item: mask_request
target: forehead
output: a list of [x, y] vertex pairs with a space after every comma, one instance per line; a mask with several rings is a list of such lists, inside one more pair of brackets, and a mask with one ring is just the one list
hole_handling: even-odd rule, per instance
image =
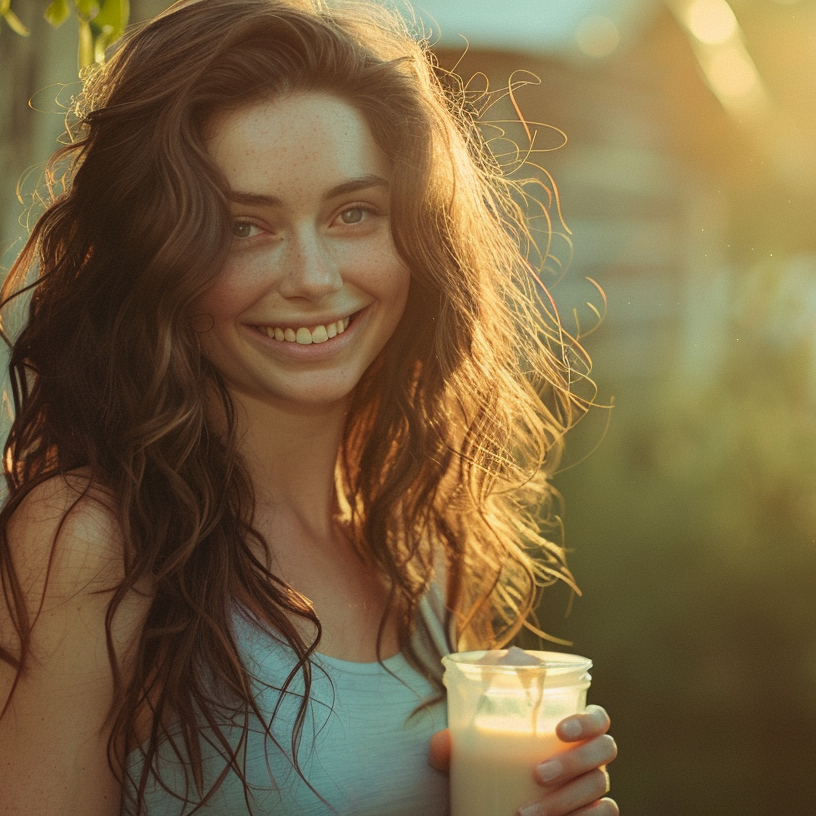
[[375, 142], [364, 116], [354, 107], [340, 98], [328, 94], [301, 93], [279, 99], [262, 101], [219, 115], [213, 123], [207, 143], [208, 150], [233, 191], [281, 194], [295, 194], [300, 188], [324, 185], [328, 188], [350, 179], [372, 174], [387, 177], [389, 166], [387, 159]]

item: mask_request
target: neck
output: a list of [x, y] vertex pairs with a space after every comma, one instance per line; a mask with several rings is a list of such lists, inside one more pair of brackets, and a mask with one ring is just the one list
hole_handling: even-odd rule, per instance
[[[269, 569], [309, 599], [323, 625], [322, 652], [344, 659], [370, 661], [378, 657], [375, 645], [387, 606], [387, 584], [372, 564], [362, 558], [336, 522], [335, 468], [346, 420], [346, 404], [290, 411], [234, 396], [237, 412], [239, 448], [252, 481], [256, 497], [254, 525], [268, 544]], [[383, 647], [386, 656], [399, 650], [393, 621], [388, 624]], [[301, 621], [294, 622], [303, 628], [308, 641], [315, 633]]]
[[334, 478], [337, 456], [341, 444], [346, 415], [345, 404], [338, 404], [304, 410], [281, 408], [244, 398], [236, 401], [238, 426], [238, 445], [254, 487], [258, 504], [290, 509], [298, 514], [302, 511], [312, 518], [329, 518], [334, 508]]

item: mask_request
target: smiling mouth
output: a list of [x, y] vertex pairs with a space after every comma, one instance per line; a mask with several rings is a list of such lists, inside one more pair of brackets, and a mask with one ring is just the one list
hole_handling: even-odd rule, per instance
[[270, 338], [281, 342], [305, 345], [324, 343], [345, 331], [357, 313], [331, 323], [294, 329], [290, 327], [285, 328], [272, 326], [256, 326], [258, 330]]

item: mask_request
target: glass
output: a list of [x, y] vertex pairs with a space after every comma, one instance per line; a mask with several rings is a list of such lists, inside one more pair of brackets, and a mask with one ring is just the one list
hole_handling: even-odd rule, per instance
[[[513, 816], [517, 808], [541, 797], [543, 791], [534, 778], [535, 766], [569, 747], [555, 736], [555, 726], [565, 717], [584, 710], [592, 663], [589, 659], [575, 655], [515, 649], [489, 652], [481, 651], [454, 653], [443, 658], [445, 685], [447, 689], [448, 722], [452, 741], [451, 772], [451, 816]], [[508, 659], [516, 663], [529, 661], [529, 665], [505, 665], [478, 661]]]

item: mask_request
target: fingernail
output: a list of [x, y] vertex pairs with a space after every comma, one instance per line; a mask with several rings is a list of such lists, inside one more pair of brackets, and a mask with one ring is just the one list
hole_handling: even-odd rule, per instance
[[537, 769], [537, 773], [541, 781], [545, 783], [549, 782], [557, 778], [562, 773], [563, 767], [560, 762], [554, 760], [550, 760], [540, 764]]
[[560, 731], [567, 740], [573, 740], [577, 739], [581, 736], [582, 730], [580, 723], [574, 720], [568, 720], [560, 725]]
[[518, 809], [515, 816], [539, 816], [540, 812], [540, 808], [536, 803], [528, 805]]

